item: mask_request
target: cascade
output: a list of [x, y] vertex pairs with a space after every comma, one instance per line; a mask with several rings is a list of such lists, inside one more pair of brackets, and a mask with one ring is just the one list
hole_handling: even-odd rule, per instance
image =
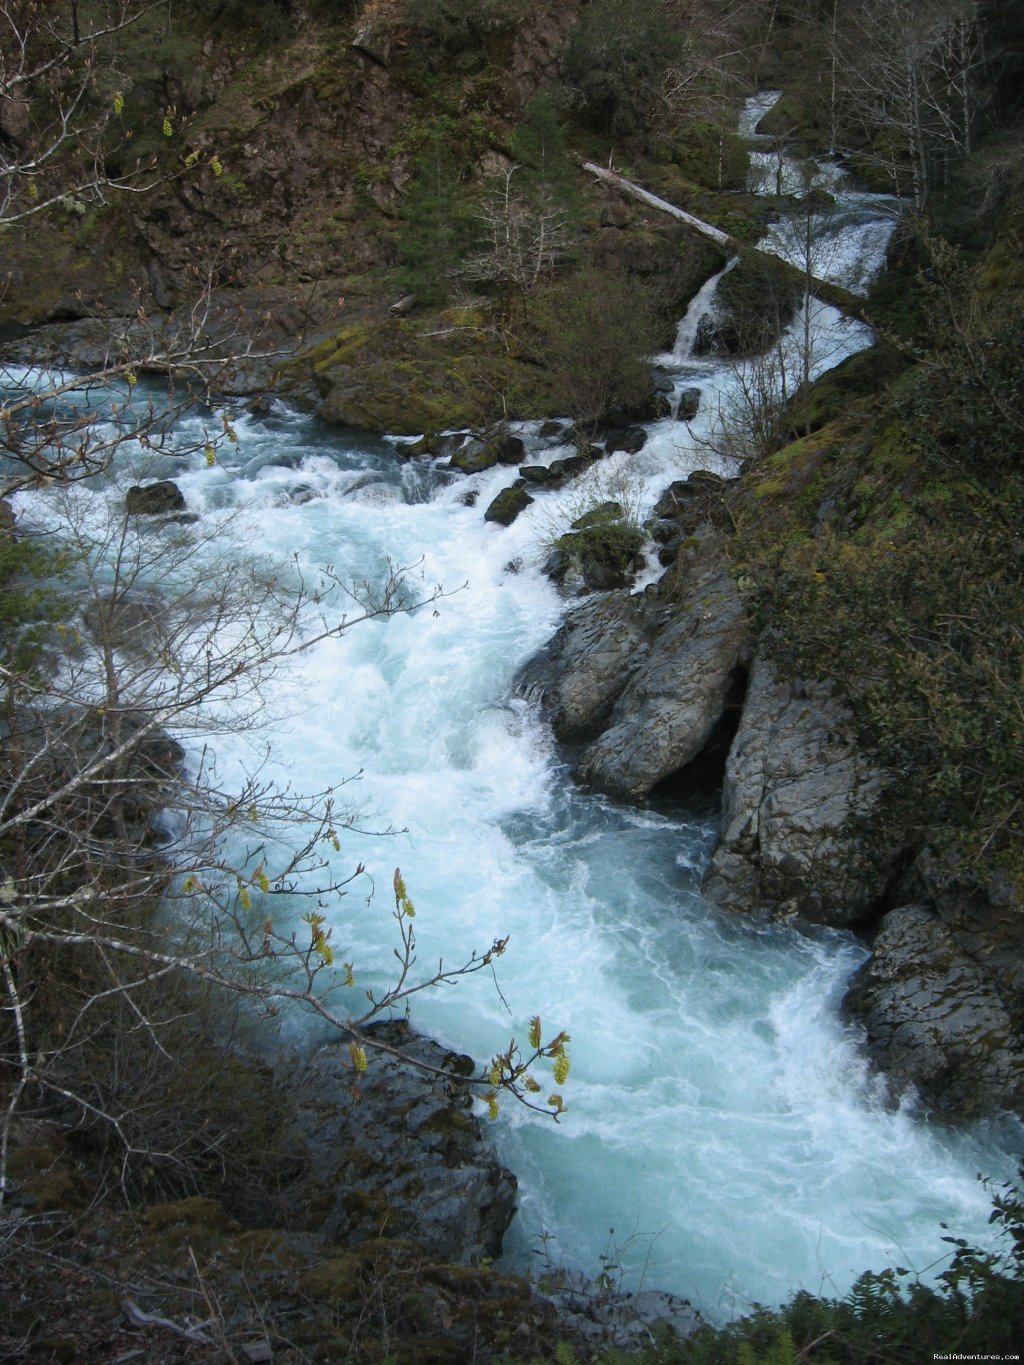
[[[536, 712], [508, 694], [515, 671], [550, 635], [568, 607], [540, 570], [550, 542], [577, 513], [580, 484], [543, 495], [508, 529], [484, 524], [480, 511], [509, 479], [501, 467], [456, 480], [430, 460], [399, 462], [391, 445], [329, 430], [277, 403], [269, 416], [238, 415], [238, 441], [211, 470], [201, 455], [165, 466], [201, 518], [231, 510], [224, 546], [243, 552], [256, 540], [273, 563], [309, 572], [324, 561], [360, 582], [383, 572], [389, 559], [416, 566], [412, 581], [454, 589], [433, 611], [369, 623], [319, 647], [275, 680], [270, 774], [311, 792], [361, 770], [362, 828], [400, 828], [389, 840], [353, 831], [342, 839], [339, 872], [363, 861], [385, 889], [399, 863], [418, 908], [417, 930], [422, 962], [455, 961], [509, 934], [498, 993], [481, 977], [416, 1002], [414, 1024], [482, 1060], [525, 1033], [533, 1013], [573, 1036], [566, 1118], [557, 1127], [506, 1102], [493, 1131], [502, 1156], [520, 1179], [521, 1209], [506, 1249], [511, 1265], [536, 1269], [538, 1249], [556, 1265], [596, 1275], [606, 1255], [623, 1266], [624, 1284], [671, 1289], [719, 1320], [758, 1302], [777, 1303], [799, 1288], [842, 1295], [861, 1271], [900, 1263], [924, 1272], [943, 1252], [942, 1227], [983, 1240], [990, 1205], [974, 1174], [1011, 1175], [1017, 1126], [983, 1122], [953, 1133], [886, 1105], [837, 1009], [847, 980], [866, 952], [851, 934], [728, 920], [702, 902], [698, 887], [715, 839], [716, 812], [667, 802], [635, 810], [577, 790]], [[717, 413], [739, 382], [734, 366], [691, 356], [700, 317], [711, 309], [719, 275], [695, 299], [663, 364], [679, 391], [696, 384], [704, 395], [695, 420], [654, 422], [639, 455], [610, 457], [591, 471], [591, 496], [620, 478], [645, 512], [668, 482], [700, 467], [734, 468], [708, 449]], [[338, 961], [353, 960], [362, 984], [388, 979], [393, 943], [386, 891], [368, 905], [356, 894], [327, 908]], [[877, 269], [891, 219], [860, 198], [834, 232], [833, 268], [850, 278]], [[868, 344], [868, 330], [814, 304], [820, 369]], [[218, 740], [217, 767], [226, 786], [254, 761], [248, 735]], [[40, 525], [53, 524], [45, 490], [21, 496], [21, 516]], [[284, 1041], [306, 1043], [319, 1036], [307, 1019], [286, 1014], [278, 1024]], [[522, 425], [534, 464], [567, 454]], [[98, 503], [120, 495], [111, 484], [94, 483], [79, 494]], [[197, 417], [182, 423], [181, 439], [202, 437]]]

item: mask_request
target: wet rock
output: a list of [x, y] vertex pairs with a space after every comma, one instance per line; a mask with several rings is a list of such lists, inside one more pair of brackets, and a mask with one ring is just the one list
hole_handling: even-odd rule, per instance
[[523, 488], [513, 485], [499, 493], [485, 510], [484, 519], [508, 527], [534, 500]]
[[134, 485], [128, 489], [125, 498], [125, 510], [128, 515], [156, 516], [183, 511], [187, 508], [185, 498], [177, 484], [170, 480], [163, 480], [145, 485]]
[[569, 439], [572, 429], [572, 424], [553, 419], [548, 419], [541, 424], [536, 435], [540, 441], [550, 444], [556, 444], [561, 443]]
[[640, 451], [646, 443], [647, 434], [643, 427], [629, 427], [624, 431], [616, 433], [608, 438], [605, 444], [606, 453], [610, 454], [620, 452], [632, 454]]
[[[308, 1149], [316, 1179], [306, 1213], [330, 1242], [352, 1244], [375, 1238], [412, 1238], [426, 1255], [458, 1264], [474, 1264], [500, 1255], [504, 1234], [516, 1210], [516, 1179], [494, 1157], [485, 1140], [483, 1125], [473, 1111], [470, 1090], [454, 1081], [430, 1078], [402, 1058], [367, 1048], [367, 1070], [360, 1076], [352, 1068], [346, 1044], [330, 1043], [316, 1051], [302, 1079], [296, 1129]], [[430, 1066], [466, 1077], [476, 1070], [471, 1059], [453, 1053], [413, 1032], [402, 1020], [372, 1026], [369, 1035]]]
[[[515, 683], [515, 691], [540, 701], [559, 739], [573, 739], [592, 735], [606, 722], [614, 704], [633, 672], [641, 665], [650, 648], [649, 629], [643, 600], [618, 593], [594, 598], [572, 611], [546, 647], [520, 671]], [[569, 567], [567, 555], [562, 575]]]
[[452, 455], [449, 462], [449, 467], [465, 473], [477, 473], [492, 467], [498, 463], [498, 455], [494, 446], [474, 437]]
[[730, 481], [709, 471], [696, 470], [685, 480], [674, 481], [661, 495], [653, 508], [649, 525], [654, 538], [664, 542], [681, 533], [691, 534], [706, 521], [721, 527], [728, 525], [728, 514], [722, 513], [722, 496]]
[[548, 467], [540, 465], [521, 465], [519, 471], [520, 477], [528, 483], [539, 484], [547, 484], [553, 482], [553, 477], [551, 471]]
[[681, 549], [677, 563], [678, 602], [641, 667], [635, 670], [616, 702], [608, 728], [584, 752], [577, 771], [580, 781], [625, 799], [642, 800], [662, 780], [686, 765], [703, 750], [734, 694], [750, 655], [750, 631], [719, 533], [705, 526]]
[[884, 917], [869, 960], [854, 978], [843, 1005], [865, 1027], [867, 1052], [887, 1077], [896, 1096], [911, 1087], [926, 1105], [950, 1117], [964, 1118], [1008, 1108], [1024, 1114], [1024, 1035], [1021, 1028], [1020, 997], [1000, 989], [999, 979], [969, 952], [931, 906], [915, 905], [897, 908]]
[[527, 455], [527, 448], [523, 440], [515, 434], [505, 431], [500, 431], [488, 437], [489, 444], [496, 454], [497, 462], [506, 465], [520, 465]]
[[571, 563], [569, 555], [563, 550], [555, 548], [547, 556], [542, 566], [542, 572], [551, 580], [557, 582], [564, 579], [569, 570]]
[[702, 393], [699, 388], [693, 387], [684, 390], [680, 393], [676, 410], [676, 416], [677, 420], [686, 422], [691, 421], [696, 417], [699, 409]]
[[754, 355], [762, 353], [775, 343], [792, 318], [799, 302], [799, 291], [788, 271], [769, 257], [751, 255], [744, 258], [722, 278], [716, 292], [714, 313], [707, 314], [701, 319], [694, 345], [695, 355]]
[[498, 426], [479, 436], [472, 436], [451, 455], [451, 467], [470, 473], [486, 469], [498, 464], [513, 466], [520, 464], [527, 454], [527, 448], [522, 439], [510, 432], [503, 426]]
[[851, 927], [868, 919], [887, 886], [898, 850], [885, 847], [876, 833], [868, 837], [859, 825], [877, 803], [887, 778], [866, 760], [853, 738], [850, 716], [828, 683], [781, 680], [763, 647], [754, 662], [739, 728], [726, 764], [721, 840], [705, 880], [704, 893], [711, 899], [734, 910], [794, 913], [823, 924]]
[[442, 434], [435, 432], [426, 432], [415, 440], [395, 442], [395, 450], [402, 458], [413, 458], [422, 456], [437, 457], [451, 456], [465, 441], [467, 433]]
[[601, 453], [596, 447], [589, 447], [587, 455], [577, 455], [551, 461], [549, 469], [552, 479], [561, 479], [574, 478], [586, 471], [592, 463]]

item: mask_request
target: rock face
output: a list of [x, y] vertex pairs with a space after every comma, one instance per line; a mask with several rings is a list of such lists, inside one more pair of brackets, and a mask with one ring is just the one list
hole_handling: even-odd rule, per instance
[[848, 1012], [865, 1027], [867, 1053], [888, 1076], [896, 1093], [911, 1086], [926, 1104], [949, 1117], [963, 1117], [1008, 1108], [1024, 1115], [1024, 909], [1019, 888], [1007, 877], [981, 887], [956, 866], [946, 866], [927, 854], [915, 865], [914, 878], [921, 902], [893, 910], [883, 920], [870, 959], [853, 980], [845, 1002]]
[[591, 598], [570, 614], [545, 651], [520, 672], [516, 690], [542, 699], [557, 737], [564, 740], [592, 739], [579, 760], [578, 777], [596, 788], [627, 799], [643, 800], [660, 781], [684, 766], [705, 748], [726, 708], [737, 700], [750, 650], [750, 633], [719, 533], [707, 524], [690, 537], [663, 592], [652, 597], [609, 594]]
[[641, 666], [649, 651], [652, 637], [645, 600], [619, 593], [592, 597], [573, 611], [542, 653], [529, 662], [516, 679], [516, 691], [540, 700], [559, 739], [572, 740], [594, 735], [609, 718], [614, 705], [632, 671]]
[[704, 894], [731, 909], [799, 914], [818, 923], [849, 927], [865, 920], [876, 906], [889, 880], [894, 851], [881, 849], [858, 832], [856, 822], [873, 808], [883, 788], [883, 775], [866, 762], [851, 737], [848, 712], [835, 698], [830, 684], [779, 681], [766, 650], [761, 649], [753, 666], [741, 721], [726, 766], [721, 840], [704, 883]]
[[675, 590], [678, 600], [639, 667], [634, 666], [618, 696], [607, 728], [582, 755], [578, 771], [581, 780], [600, 790], [631, 800], [644, 799], [660, 781], [682, 768], [704, 749], [727, 706], [741, 693], [750, 646], [750, 631], [718, 531], [704, 526], [681, 549], [676, 563]]
[[931, 906], [914, 905], [897, 908], [885, 916], [870, 960], [857, 972], [844, 1005], [866, 1028], [868, 1054], [886, 1074], [896, 1094], [912, 1087], [924, 1103], [949, 1116], [961, 1118], [1008, 1108], [1024, 1113], [1024, 1036], [1020, 994], [1010, 988], [1006, 978], [990, 971], [970, 953], [942, 917]]
[[[328, 1201], [317, 1213], [318, 1227], [330, 1241], [351, 1244], [382, 1236], [411, 1238], [431, 1257], [462, 1264], [478, 1264], [486, 1257], [497, 1257], [516, 1206], [516, 1179], [489, 1152], [467, 1088], [441, 1079], [433, 1081], [404, 1060], [368, 1048], [366, 1074], [357, 1077], [344, 1044], [329, 1043], [314, 1053], [301, 1087], [310, 1100], [300, 1107], [296, 1126], [311, 1155], [319, 1197]], [[474, 1062], [416, 1034], [402, 1020], [373, 1026], [370, 1034], [431, 1066], [466, 1076], [475, 1072]]]

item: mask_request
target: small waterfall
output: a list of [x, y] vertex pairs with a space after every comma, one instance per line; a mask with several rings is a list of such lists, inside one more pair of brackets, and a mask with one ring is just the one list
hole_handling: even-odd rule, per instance
[[705, 318], [715, 318], [715, 297], [720, 282], [738, 263], [739, 257], [733, 257], [724, 268], [708, 279], [691, 301], [685, 315], [679, 323], [673, 349], [659, 356], [657, 362], [667, 368], [681, 365], [693, 358], [693, 349], [699, 334], [701, 325]]

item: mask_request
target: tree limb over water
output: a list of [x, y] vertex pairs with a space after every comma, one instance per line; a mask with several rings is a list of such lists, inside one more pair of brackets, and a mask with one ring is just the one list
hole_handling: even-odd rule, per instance
[[866, 299], [837, 284], [822, 279], [786, 261], [775, 253], [741, 242], [733, 236], [660, 198], [614, 172], [590, 162], [582, 162], [582, 169], [627, 195], [678, 220], [741, 258], [750, 256], [771, 262], [774, 268], [822, 301], [870, 325]]

